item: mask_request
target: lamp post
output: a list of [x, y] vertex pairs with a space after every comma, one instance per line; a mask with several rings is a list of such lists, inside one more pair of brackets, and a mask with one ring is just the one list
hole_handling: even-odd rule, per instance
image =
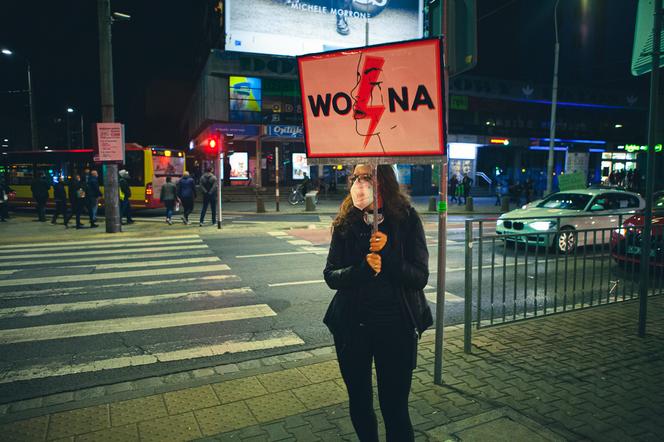
[[559, 40], [558, 31], [557, 12], [559, 0], [556, 0], [554, 8], [554, 23], [555, 37], [554, 60], [554, 66], [552, 90], [552, 96], [551, 115], [549, 139], [549, 146], [547, 168], [547, 179], [546, 194], [550, 194], [553, 189], [554, 156], [555, 152], [556, 115], [557, 105], [558, 79], [559, 53]]
[[[67, 131], [67, 146], [70, 147], [71, 141], [71, 129], [69, 117], [69, 114], [76, 112], [76, 109], [69, 107], [66, 109], [67, 113], [66, 119]], [[82, 112], [79, 111], [80, 129], [80, 148], [83, 148], [85, 146], [84, 139], [84, 120]]]
[[[23, 57], [26, 63], [27, 67], [28, 97], [29, 99], [30, 128], [31, 134], [32, 150], [38, 150], [38, 140], [36, 123], [35, 110], [32, 89], [31, 68], [29, 60], [27, 58]], [[13, 51], [4, 47], [0, 51], [3, 55], [8, 56], [15, 55]]]

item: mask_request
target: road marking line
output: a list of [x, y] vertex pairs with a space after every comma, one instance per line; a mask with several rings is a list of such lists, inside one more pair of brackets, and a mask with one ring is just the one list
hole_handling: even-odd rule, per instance
[[282, 231], [270, 231], [266, 234], [276, 237], [285, 236], [289, 235], [286, 232]]
[[[94, 262], [117, 261], [125, 261], [133, 259], [163, 258], [172, 257], [180, 257], [184, 254], [182, 251], [162, 253], [131, 254], [127, 255], [126, 254], [102, 257], [94, 257]], [[60, 264], [77, 263], [83, 261], [89, 261], [90, 257], [84, 257], [82, 258], [58, 259], [56, 263], [54, 260], [42, 260], [20, 263], [25, 266], [41, 265], [46, 264], [50, 265], [55, 263]], [[186, 255], [200, 255], [210, 253], [210, 250], [187, 250]], [[0, 268], [7, 267], [14, 267], [16, 264], [12, 262], [8, 263], [0, 263]]]
[[263, 257], [284, 256], [293, 255], [312, 254], [316, 254], [316, 252], [302, 251], [295, 251], [291, 252], [287, 252], [271, 253], [263, 254], [245, 255], [241, 255], [234, 257], [237, 259], [254, 258]]
[[[119, 250], [109, 250], [89, 251], [77, 252], [49, 253], [48, 257], [63, 257], [61, 256], [71, 257], [74, 253], [78, 256], [111, 255], [121, 253], [125, 254], [129, 253], [166, 251], [179, 250], [185, 253], [190, 250], [197, 249], [208, 249], [208, 246], [204, 244], [194, 243], [190, 245], [181, 244], [174, 246], [139, 248], [133, 248], [117, 251]], [[26, 255], [17, 255], [9, 257], [0, 257], [0, 261], [9, 261], [22, 259], [43, 258], [45, 254], [41, 253], [40, 254]]]
[[13, 317], [32, 317], [58, 313], [68, 313], [110, 307], [146, 305], [168, 301], [190, 301], [208, 298], [219, 298], [232, 295], [241, 295], [254, 293], [252, 289], [248, 287], [241, 288], [222, 290], [200, 291], [132, 297], [108, 299], [67, 303], [39, 305], [23, 306], [0, 309], [0, 319], [5, 319]]
[[[214, 262], [222, 262], [217, 256], [210, 256], [208, 257], [203, 257], [179, 259], [167, 260], [157, 260], [135, 263], [137, 262], [123, 263], [97, 264], [93, 264], [96, 270], [141, 267], [151, 267], [173, 265], [191, 264], [195, 263]], [[76, 266], [69, 266], [72, 267], [88, 267], [91, 265], [78, 265]]]
[[0, 275], [10, 275], [16, 272], [18, 270], [16, 269], [11, 269], [9, 270], [0, 270]]
[[57, 251], [75, 249], [67, 253], [78, 253], [83, 250], [92, 250], [99, 249], [103, 250], [110, 249], [120, 249], [129, 246], [135, 247], [138, 246], [151, 246], [153, 247], [161, 245], [171, 246], [181, 244], [181, 245], [192, 244], [203, 244], [202, 239], [187, 239], [189, 240], [184, 240], [161, 242], [151, 242], [144, 244], [133, 243], [129, 244], [122, 243], [118, 243], [107, 245], [100, 243], [96, 245], [78, 246], [75, 245], [69, 246], [64, 243], [58, 247], [34, 248], [26, 250], [21, 249], [9, 250], [3, 250], [3, 253], [19, 253], [15, 256], [19, 258], [21, 257], [20, 253], [27, 253]]
[[278, 283], [268, 284], [268, 287], [279, 287], [288, 286], [301, 285], [314, 284], [318, 284], [325, 283], [325, 281], [323, 280], [310, 280], [306, 281], [296, 281], [292, 282]]
[[271, 332], [266, 339], [261, 339], [250, 333], [233, 336], [228, 340], [220, 344], [199, 346], [181, 350], [154, 353], [147, 355], [128, 356], [112, 358], [74, 365], [57, 363], [11, 371], [0, 374], [0, 384], [20, 381], [101, 371], [105, 370], [155, 364], [161, 362], [185, 360], [216, 356], [225, 354], [277, 348], [304, 344], [303, 340], [289, 329], [277, 332]]
[[134, 317], [127, 317], [112, 319], [48, 325], [14, 329], [0, 330], [0, 345], [51, 340], [116, 333], [121, 333], [196, 325], [263, 317], [276, 316], [275, 312], [266, 304], [258, 304], [254, 305], [230, 307], [197, 311]]
[[87, 281], [118, 279], [149, 276], [155, 278], [164, 275], [181, 274], [198, 273], [218, 271], [226, 271], [231, 270], [226, 264], [217, 265], [177, 268], [169, 268], [122, 272], [98, 273], [75, 275], [65, 275], [50, 277], [0, 280], [0, 287], [7, 287], [23, 285], [32, 285]]
[[[464, 301], [464, 298], [458, 296], [446, 291], [445, 294], [445, 303], [449, 302], [453, 303], [462, 302]], [[425, 292], [425, 296], [428, 301], [434, 304], [438, 303], [437, 302], [437, 293], [435, 292]]]
[[172, 236], [164, 238], [110, 238], [112, 239], [103, 238], [92, 240], [77, 241], [55, 242], [36, 243], [26, 244], [10, 244], [0, 246], [0, 249], [16, 249], [37, 248], [53, 246], [73, 245], [76, 246], [88, 244], [99, 245], [105, 245], [111, 243], [141, 243], [160, 242], [175, 241], [189, 239], [200, 239], [200, 235], [180, 235], [178, 236]]
[[64, 289], [60, 288], [51, 289], [29, 290], [13, 291], [11, 295], [2, 295], [0, 299], [22, 299], [40, 297], [55, 297], [77, 295], [82, 295], [80, 291], [91, 290], [96, 290], [108, 288], [131, 287], [139, 287], [157, 285], [171, 284], [190, 282], [196, 283], [206, 281], [217, 281], [238, 282], [242, 280], [236, 275], [207, 275], [209, 276], [187, 278], [169, 279], [162, 279], [158, 281], [142, 281], [101, 285], [74, 287]]
[[288, 243], [294, 245], [298, 245], [309, 246], [313, 245], [311, 241], [299, 239], [300, 240], [289, 240]]

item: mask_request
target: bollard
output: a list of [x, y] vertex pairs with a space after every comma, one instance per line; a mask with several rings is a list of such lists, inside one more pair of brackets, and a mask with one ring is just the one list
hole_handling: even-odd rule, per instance
[[316, 205], [314, 200], [314, 196], [308, 195], [307, 194], [305, 201], [305, 211], [315, 211], [316, 209]]
[[437, 210], [437, 199], [435, 196], [431, 196], [429, 200], [429, 204], [428, 209], [429, 212], [436, 212]]
[[259, 213], [265, 213], [266, 211], [264, 203], [262, 197], [258, 196], [256, 198], [256, 206], [257, 204], [256, 212]]
[[466, 199], [466, 201], [465, 210], [470, 212], [474, 211], [473, 204], [473, 197], [469, 196]]
[[504, 195], [501, 199], [501, 212], [506, 213], [507, 211], [508, 213], [510, 209], [509, 206], [510, 206], [509, 201], [509, 197], [505, 196]]

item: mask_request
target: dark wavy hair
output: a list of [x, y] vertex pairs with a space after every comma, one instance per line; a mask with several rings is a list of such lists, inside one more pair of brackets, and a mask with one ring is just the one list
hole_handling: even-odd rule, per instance
[[[411, 204], [408, 195], [403, 192], [397, 180], [393, 167], [390, 165], [379, 165], [377, 175], [379, 192], [382, 199], [383, 214], [388, 219], [398, 223], [406, 217]], [[332, 228], [337, 228], [344, 229], [355, 220], [359, 219], [362, 215], [359, 210], [354, 210], [352, 199], [349, 191], [349, 193], [342, 202], [338, 213], [332, 224]]]

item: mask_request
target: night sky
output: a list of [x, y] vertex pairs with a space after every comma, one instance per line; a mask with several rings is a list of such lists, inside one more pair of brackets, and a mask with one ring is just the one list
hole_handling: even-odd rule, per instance
[[[12, 149], [29, 145], [27, 94], [6, 92], [26, 89], [25, 65], [19, 54], [28, 58], [32, 66], [35, 101], [40, 129], [40, 145], [64, 145], [66, 107], [72, 107], [84, 114], [87, 141], [91, 123], [100, 118], [99, 89], [99, 72], [96, 0], [64, 0], [39, 2], [5, 1], [0, 19], [0, 46], [14, 50], [17, 55], [12, 57], [0, 56], [0, 139], [9, 138]], [[215, 2], [203, 0], [159, 1], [151, 0], [113, 0], [111, 10], [132, 15], [130, 23], [113, 24], [116, 112], [117, 120], [126, 124], [126, 141], [182, 147], [186, 142], [179, 129], [184, 110], [208, 51], [203, 24], [206, 8], [212, 8]], [[636, 1], [580, 0], [561, 0], [559, 10], [560, 54], [560, 84], [629, 90], [647, 91], [647, 77], [633, 78], [629, 71], [636, 7]], [[479, 0], [478, 67], [469, 74], [550, 84], [553, 62], [553, 0]], [[72, 129], [78, 131], [78, 113], [72, 115]]]

